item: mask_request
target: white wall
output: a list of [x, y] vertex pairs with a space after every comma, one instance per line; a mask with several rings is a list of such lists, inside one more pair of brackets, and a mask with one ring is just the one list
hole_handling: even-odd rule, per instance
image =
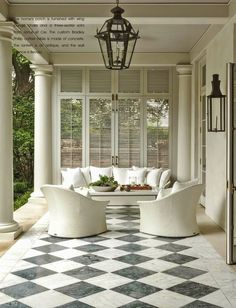
[[[226, 190], [226, 132], [222, 133], [207, 133], [207, 157], [206, 162], [207, 166], [206, 185], [206, 214], [212, 218], [218, 225], [225, 229]], [[221, 90], [223, 94], [226, 94], [227, 87], [226, 80], [227, 73], [226, 68], [226, 64], [229, 62], [234, 62], [234, 26], [233, 22], [231, 22], [223, 28], [216, 36], [206, 49], [206, 61], [207, 71], [206, 86], [207, 84], [206, 92], [208, 96], [211, 92], [211, 82], [213, 74], [218, 74], [221, 81]]]

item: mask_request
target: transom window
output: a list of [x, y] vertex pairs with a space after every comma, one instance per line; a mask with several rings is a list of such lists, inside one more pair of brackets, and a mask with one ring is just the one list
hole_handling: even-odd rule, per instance
[[61, 168], [84, 166], [90, 165], [103, 167], [113, 165], [121, 167], [141, 166], [169, 168], [169, 143], [171, 96], [171, 69], [167, 68], [126, 70], [117, 72], [101, 69], [61, 69], [59, 94], [60, 102], [60, 148]]

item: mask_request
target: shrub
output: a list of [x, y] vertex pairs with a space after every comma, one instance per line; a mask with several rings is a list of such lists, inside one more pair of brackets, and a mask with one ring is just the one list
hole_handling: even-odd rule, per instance
[[23, 193], [27, 191], [28, 189], [28, 183], [24, 182], [15, 182], [14, 185], [14, 193]]
[[32, 191], [30, 190], [29, 190], [17, 198], [14, 202], [14, 210], [18, 209], [19, 208], [28, 202], [28, 200]]

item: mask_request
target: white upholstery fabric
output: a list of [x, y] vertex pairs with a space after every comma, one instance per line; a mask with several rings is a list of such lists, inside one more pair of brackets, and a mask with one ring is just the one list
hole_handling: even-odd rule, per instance
[[88, 198], [91, 198], [90, 191], [89, 193], [89, 188], [83, 187], [78, 187], [80, 188], [75, 188], [74, 191]]
[[145, 183], [153, 187], [165, 188], [168, 187], [171, 173], [170, 168], [162, 172], [163, 168], [147, 168], [145, 167], [141, 168], [134, 166], [131, 168], [107, 167], [103, 168], [91, 166], [90, 167], [80, 168], [67, 168], [67, 171], [63, 170], [61, 171], [63, 178], [63, 185], [67, 188], [73, 184], [74, 188], [83, 187], [88, 187], [90, 183], [99, 180], [99, 175], [114, 176], [114, 179], [121, 185], [129, 184], [136, 179], [136, 184], [141, 184]]
[[112, 167], [103, 168], [90, 166], [90, 168], [91, 182], [99, 181], [98, 180], [100, 179], [99, 175], [105, 176], [103, 175], [105, 175], [109, 177], [113, 176], [112, 175]]
[[46, 199], [49, 210], [49, 224], [48, 233], [53, 236], [69, 238], [75, 238], [89, 236], [105, 232], [107, 229], [105, 214], [106, 205], [109, 203], [105, 201], [96, 201], [86, 197], [73, 191], [52, 185], [44, 185], [41, 189]]
[[80, 168], [68, 168], [67, 170], [63, 170], [61, 171], [63, 179], [62, 185], [66, 187], [71, 187], [69, 186], [73, 185], [73, 187], [81, 187], [86, 186], [86, 182], [83, 175], [82, 170], [81, 172]]
[[156, 200], [160, 200], [161, 198], [165, 197], [171, 193], [172, 193], [172, 188], [167, 188], [169, 189], [160, 189], [157, 196]]
[[180, 190], [181, 189], [194, 185], [198, 184], [198, 179], [194, 179], [194, 180], [184, 182], [180, 182], [176, 181], [175, 182], [173, 185], [172, 189], [172, 193], [173, 193]]
[[143, 184], [145, 183], [145, 179], [147, 171], [145, 168], [139, 168], [141, 169], [132, 170], [128, 170], [128, 181], [130, 185], [133, 181], [136, 184]]
[[129, 168], [123, 168], [113, 167], [113, 172], [114, 180], [116, 181], [121, 185], [129, 184], [128, 171], [131, 169]]
[[81, 170], [87, 185], [85, 186], [88, 186], [91, 181], [90, 176], [90, 168], [88, 167], [83, 167], [85, 168], [80, 168]]
[[171, 174], [171, 170], [169, 169], [165, 170], [164, 170], [161, 175], [159, 184], [159, 188], [164, 188], [165, 186], [168, 182], [170, 178]]
[[160, 168], [158, 169], [152, 169], [147, 173], [146, 182], [149, 185], [153, 187], [159, 186], [160, 179], [162, 171], [162, 169]]
[[175, 193], [171, 193], [165, 197], [158, 200], [150, 201], [139, 201], [138, 204], [140, 204], [140, 231], [146, 233], [160, 236], [173, 237], [181, 237], [192, 236], [198, 234], [199, 232], [196, 220], [196, 206], [199, 200], [203, 187], [202, 183], [196, 185], [190, 186], [182, 189]]

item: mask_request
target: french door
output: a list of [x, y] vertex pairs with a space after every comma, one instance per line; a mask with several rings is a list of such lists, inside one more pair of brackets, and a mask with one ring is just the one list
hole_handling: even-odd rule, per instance
[[228, 72], [228, 111], [227, 122], [228, 126], [227, 133], [227, 191], [226, 228], [226, 260], [227, 264], [235, 264], [236, 262], [236, 212], [235, 208], [236, 204], [236, 63], [229, 63], [227, 68]]
[[87, 150], [89, 161], [88, 165], [97, 166], [103, 167], [111, 165], [112, 161], [111, 161], [113, 153], [113, 128], [114, 126], [112, 118], [112, 100], [109, 98], [89, 98], [88, 103], [88, 121], [85, 122], [89, 123], [87, 128], [90, 133], [86, 134], [89, 138], [88, 146], [88, 150]]
[[206, 63], [204, 58], [199, 64], [199, 89], [200, 99], [199, 112], [200, 116], [199, 118], [200, 122], [199, 124], [200, 128], [199, 153], [200, 160], [199, 165], [200, 171], [199, 169], [200, 180], [203, 185], [204, 185], [204, 189], [200, 198], [200, 203], [204, 206], [205, 206], [206, 188], [206, 174], [207, 170], [206, 161], [206, 111]]
[[87, 144], [88, 160], [88, 165], [104, 167], [112, 164], [121, 167], [129, 167], [133, 165], [140, 166], [141, 162], [141, 146], [143, 142], [142, 138], [141, 109], [142, 106], [140, 98], [124, 98], [113, 100], [107, 97], [108, 98], [89, 98], [87, 104], [87, 120], [89, 133], [86, 135], [90, 137]]
[[141, 118], [141, 99], [135, 98], [120, 98], [116, 103], [116, 113], [115, 117], [116, 121], [115, 126], [115, 148], [116, 164], [120, 167], [141, 166], [141, 146], [143, 143], [142, 137]]
[[60, 74], [58, 88], [60, 107], [54, 108], [60, 115], [58, 122], [61, 128], [57, 130], [57, 144], [60, 149], [60, 156], [56, 156], [61, 168], [93, 165], [103, 167], [114, 165], [121, 167], [142, 166], [169, 168], [169, 139], [171, 121], [169, 115], [172, 87], [171, 68], [139, 68], [123, 71], [111, 71], [98, 68], [62, 68]]

